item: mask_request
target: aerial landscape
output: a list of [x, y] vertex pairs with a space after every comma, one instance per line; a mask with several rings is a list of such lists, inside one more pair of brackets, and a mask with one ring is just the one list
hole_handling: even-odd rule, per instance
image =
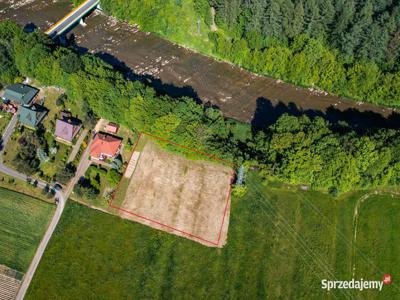
[[0, 8], [0, 300], [45, 299], [400, 299], [400, 111], [400, 3], [387, 0], [56, 0], [2, 0]]

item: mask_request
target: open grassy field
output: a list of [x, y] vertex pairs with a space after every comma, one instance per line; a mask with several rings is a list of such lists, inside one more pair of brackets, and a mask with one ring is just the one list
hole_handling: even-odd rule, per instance
[[18, 271], [25, 272], [29, 265], [54, 210], [54, 206], [34, 198], [1, 188], [0, 190], [0, 263]]
[[222, 226], [229, 222], [225, 209], [229, 200], [228, 195], [233, 173], [231, 169], [221, 164], [198, 160], [194, 161], [186, 159], [184, 156], [165, 151], [152, 141], [148, 141], [142, 150], [135, 170], [130, 180], [119, 215], [125, 218], [131, 219], [156, 228], [193, 239], [208, 246], [224, 246], [226, 239], [228, 226]]
[[[354, 210], [359, 200], [367, 192], [355, 192], [336, 199], [327, 195], [272, 183], [264, 186], [256, 174], [248, 174], [248, 193], [241, 198], [233, 197], [227, 246], [221, 249], [205, 247], [197, 243], [110, 215], [70, 202], [42, 260], [28, 292], [27, 299], [96, 299], [100, 294], [103, 299], [318, 299], [343, 299], [358, 296], [362, 299], [396, 299], [399, 293], [399, 283], [396, 274], [400, 273], [398, 258], [399, 243], [397, 233], [400, 214], [399, 198], [392, 198], [390, 194], [372, 195], [362, 204], [359, 216], [356, 249], [353, 253]], [[391, 273], [395, 279], [391, 286], [385, 286], [382, 292], [363, 292], [337, 291], [328, 293], [321, 289], [321, 279], [352, 279], [352, 255], [356, 257], [356, 277], [372, 280], [381, 280], [383, 273]]]
[[[380, 269], [393, 276], [396, 283], [399, 284], [400, 256], [400, 235], [398, 231], [400, 227], [400, 198], [395, 199], [387, 195], [373, 195], [364, 201], [360, 206], [360, 211], [357, 224], [357, 236], [355, 241], [355, 245], [359, 252], [352, 258], [355, 269], [354, 273], [355, 277], [374, 278], [378, 278], [382, 276]], [[369, 291], [366, 293], [372, 300], [374, 293]], [[400, 295], [399, 289], [397, 295]], [[369, 263], [365, 261], [368, 259]]]
[[0, 173], [0, 188], [2, 188], [18, 192], [19, 193], [27, 195], [50, 203], [54, 203], [54, 198], [51, 194], [47, 193], [44, 193], [43, 189], [38, 187], [34, 187], [33, 185], [28, 183], [28, 182], [17, 179], [2, 173]]

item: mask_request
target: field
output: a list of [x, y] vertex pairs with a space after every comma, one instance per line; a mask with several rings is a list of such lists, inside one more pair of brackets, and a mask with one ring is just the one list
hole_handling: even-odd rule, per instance
[[0, 265], [0, 299], [3, 300], [11, 300], [15, 299], [16, 296], [21, 283], [21, 281], [23, 274], [18, 272], [3, 265]]
[[[256, 174], [248, 174], [248, 193], [242, 198], [233, 197], [228, 244], [222, 249], [211, 248], [135, 223], [70, 202], [41, 262], [26, 299], [93, 299], [100, 295], [105, 299], [322, 299], [344, 299], [352, 296], [367, 299], [397, 299], [399, 288], [397, 277], [391, 286], [385, 286], [380, 293], [375, 291], [363, 292], [337, 291], [328, 293], [321, 289], [321, 279], [352, 279], [353, 231], [354, 208], [366, 192], [355, 192], [336, 199], [327, 195], [272, 183], [263, 186]], [[399, 198], [392, 198], [390, 194], [385, 193], [381, 195], [372, 195], [361, 206], [356, 245], [356, 278], [380, 280], [384, 273], [399, 274], [400, 270], [399, 257], [398, 224], [400, 215]], [[379, 209], [386, 204], [387, 209]], [[380, 231], [384, 226], [387, 230]]]
[[21, 272], [25, 272], [29, 265], [54, 210], [54, 206], [34, 198], [8, 190], [0, 188], [0, 265], [4, 265]]
[[0, 189], [2, 188], [18, 192], [18, 193], [28, 195], [35, 198], [51, 203], [54, 203], [54, 196], [48, 193], [44, 193], [43, 189], [38, 187], [34, 187], [33, 185], [28, 183], [28, 182], [17, 179], [2, 173], [0, 173]]
[[181, 155], [165, 151], [153, 142], [149, 140], [142, 150], [135, 170], [126, 189], [125, 198], [121, 205], [120, 216], [163, 230], [192, 239], [208, 246], [223, 246], [226, 242], [229, 219], [229, 214], [225, 212], [229, 205], [229, 195], [232, 176], [232, 170], [221, 164], [207, 161], [195, 160], [190, 160]]

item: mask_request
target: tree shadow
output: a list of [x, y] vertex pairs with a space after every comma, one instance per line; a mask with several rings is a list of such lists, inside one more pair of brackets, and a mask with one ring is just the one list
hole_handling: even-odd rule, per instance
[[325, 111], [310, 109], [302, 109], [292, 102], [288, 104], [280, 102], [278, 104], [274, 105], [272, 101], [262, 97], [255, 100], [257, 101], [255, 113], [251, 123], [253, 132], [266, 128], [274, 123], [285, 113], [290, 115], [297, 116], [305, 115], [311, 118], [314, 118], [318, 116], [323, 118], [334, 125], [339, 125], [344, 122], [351, 128], [357, 132], [362, 133], [370, 129], [377, 128], [398, 129], [400, 126], [400, 114], [396, 113], [393, 113], [387, 117], [372, 111], [361, 111], [354, 108], [343, 110], [338, 109], [333, 106], [328, 107]]
[[38, 27], [32, 22], [27, 23], [23, 28], [23, 31], [26, 33], [31, 33], [35, 31]]
[[[189, 97], [195, 100], [197, 104], [203, 103], [200, 98], [197, 92], [192, 88], [194, 87], [188, 85], [182, 86], [177, 86], [173, 84], [164, 82], [160, 79], [150, 74], [140, 74], [136, 73], [124, 62], [119, 59], [115, 56], [111, 54], [106, 52], [101, 51], [92, 54], [101, 59], [105, 62], [111, 65], [118, 71], [122, 73], [126, 79], [134, 81], [139, 81], [144, 83], [149, 86], [153, 87], [159, 95], [167, 95], [171, 96], [175, 98], [182, 97]], [[88, 48], [77, 45], [75, 36], [72, 32], [67, 38], [68, 44], [81, 54], [86, 54], [90, 51]], [[216, 108], [216, 106], [212, 106]]]
[[[374, 128], [388, 128], [395, 129], [400, 128], [400, 114], [393, 112], [390, 116], [386, 117], [379, 113], [371, 111], [361, 111], [354, 108], [341, 110], [333, 106], [328, 107], [325, 111], [314, 109], [303, 109], [299, 107], [293, 102], [286, 104], [282, 102], [277, 103], [263, 97], [259, 97], [256, 101], [256, 109], [251, 124], [253, 132], [263, 129], [276, 122], [279, 117], [286, 113], [290, 115], [297, 116], [306, 115], [311, 118], [320, 117], [341, 128], [343, 122], [347, 123], [349, 127], [359, 133], [365, 132], [366, 130]], [[159, 95], [168, 95], [174, 97], [190, 97], [200, 104], [217, 109], [221, 109], [218, 106], [210, 102], [204, 103], [196, 91], [192, 86], [179, 86], [169, 83], [164, 83], [161, 79], [149, 74], [137, 74], [128, 66], [114, 55], [104, 52], [98, 52], [92, 54], [111, 65], [117, 70], [124, 74], [125, 78], [131, 80], [138, 80], [149, 86], [153, 87]], [[77, 45], [74, 34], [72, 32], [68, 38], [68, 43], [81, 54], [85, 54], [89, 52], [88, 48]]]

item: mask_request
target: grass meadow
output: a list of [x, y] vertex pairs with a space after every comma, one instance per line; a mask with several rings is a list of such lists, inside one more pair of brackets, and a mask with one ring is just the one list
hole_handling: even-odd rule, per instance
[[[263, 184], [257, 174], [251, 173], [247, 179], [248, 192], [242, 198], [232, 197], [228, 244], [222, 249], [208, 248], [192, 241], [146, 227], [72, 202], [68, 203], [61, 221], [44, 255], [25, 299], [99, 299], [155, 299], [344, 299], [354, 297], [366, 299], [395, 299], [399, 293], [398, 281], [384, 287], [382, 292], [373, 291], [361, 292], [339, 290], [328, 293], [320, 287], [322, 279], [350, 280], [353, 276], [353, 260], [355, 264], [355, 277], [367, 280], [381, 280], [384, 273], [390, 273], [394, 276], [400, 273], [400, 265], [398, 256], [400, 244], [397, 232], [400, 216], [399, 198], [393, 197], [389, 193], [376, 194], [365, 192], [356, 192], [336, 198], [316, 192], [306, 191], [276, 183]], [[354, 210], [360, 199], [367, 195], [368, 199], [361, 204], [357, 225], [357, 239], [354, 244]]]
[[12, 191], [0, 187], [0, 263], [18, 271], [25, 272], [29, 266], [38, 245], [45, 231], [47, 225], [54, 211], [55, 206], [40, 200]]

